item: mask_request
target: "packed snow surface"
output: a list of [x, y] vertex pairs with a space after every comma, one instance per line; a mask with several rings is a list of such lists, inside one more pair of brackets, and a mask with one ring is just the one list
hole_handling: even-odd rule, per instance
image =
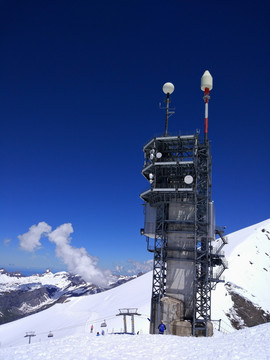
[[42, 343], [24, 344], [26, 345], [2, 349], [0, 355], [1, 360], [92, 360], [119, 360], [124, 359], [129, 360], [133, 359], [140, 360], [154, 359], [157, 360], [161, 359], [168, 360], [172, 359], [213, 360], [221, 359], [234, 360], [263, 360], [270, 359], [270, 324], [266, 324], [255, 327], [241, 330], [233, 334], [225, 335], [216, 338], [197, 338], [191, 337], [187, 338], [170, 335], [114, 335], [96, 336], [92, 334], [76, 335], [59, 339], [51, 340]]

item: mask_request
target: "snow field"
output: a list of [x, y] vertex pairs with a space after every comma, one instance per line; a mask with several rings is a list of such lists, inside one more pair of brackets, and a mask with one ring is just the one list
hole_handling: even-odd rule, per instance
[[[146, 274], [110, 290], [93, 295], [84, 296], [68, 299], [64, 304], [56, 304], [48, 309], [10, 323], [5, 324], [0, 326], [0, 341], [2, 347], [27, 344], [28, 339], [24, 338], [26, 332], [34, 331], [36, 336], [31, 339], [32, 345], [38, 342], [47, 340], [48, 332], [52, 331], [56, 339], [67, 336], [78, 334], [86, 335], [90, 333], [90, 328], [93, 323], [95, 332], [103, 330], [100, 326], [105, 319], [108, 327], [104, 328], [106, 332], [121, 332], [123, 329], [123, 316], [116, 316], [121, 308], [138, 308], [138, 313], [143, 315], [135, 317], [135, 330], [145, 334], [149, 332], [149, 322], [147, 318], [150, 314], [151, 290], [152, 272]], [[127, 316], [127, 330], [131, 332], [131, 319]]]
[[0, 350], [0, 360], [129, 360], [133, 359], [140, 360], [171, 360], [175, 359], [188, 360], [265, 360], [270, 359], [270, 324], [264, 324], [259, 326], [238, 331], [232, 334], [220, 336], [216, 338], [196, 338], [192, 337], [186, 338], [169, 335], [151, 335], [147, 334], [139, 335], [107, 335], [98, 337], [92, 334], [86, 335], [76, 335], [54, 340], [49, 340], [45, 342], [7, 348]]

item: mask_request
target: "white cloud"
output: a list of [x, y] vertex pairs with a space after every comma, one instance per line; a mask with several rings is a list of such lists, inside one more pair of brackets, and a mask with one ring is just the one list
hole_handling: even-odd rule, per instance
[[55, 243], [56, 247], [55, 252], [57, 257], [61, 258], [68, 267], [68, 269], [71, 273], [78, 274], [86, 281], [93, 283], [100, 286], [106, 286], [108, 282], [109, 275], [111, 274], [109, 270], [105, 271], [97, 267], [97, 263], [98, 259], [88, 254], [85, 248], [75, 248], [70, 245], [71, 237], [70, 239], [70, 234], [73, 233], [73, 229], [72, 224], [67, 223], [60, 226], [48, 235], [50, 241]]
[[46, 235], [51, 231], [51, 226], [50, 226], [44, 222], [41, 222], [37, 225], [33, 225], [30, 227], [28, 232], [18, 236], [20, 243], [21, 248], [24, 250], [32, 252], [37, 249], [41, 247], [41, 245], [40, 240], [41, 236]]
[[139, 262], [135, 260], [131, 259], [127, 262], [123, 264], [118, 264], [115, 266], [115, 270], [117, 273], [128, 274], [136, 275], [141, 272], [145, 273], [150, 271], [153, 270], [153, 260], [151, 259], [146, 261], [140, 262]]
[[150, 271], [153, 270], [153, 260], [151, 259], [143, 262], [139, 262], [135, 260], [128, 260], [128, 261], [131, 265], [132, 266], [128, 269], [128, 273], [137, 274], [140, 272], [141, 272], [145, 273]]
[[67, 265], [69, 272], [79, 275], [86, 281], [101, 286], [107, 286], [108, 284], [111, 273], [109, 270], [102, 270], [97, 265], [98, 259], [92, 255], [88, 254], [85, 248], [76, 248], [70, 245], [71, 239], [70, 234], [73, 233], [73, 228], [71, 223], [63, 224], [53, 231], [51, 226], [44, 222], [41, 222], [37, 225], [32, 225], [27, 233], [18, 236], [21, 248], [27, 251], [33, 252], [42, 246], [40, 240], [42, 236], [47, 236], [51, 242], [55, 244], [55, 255], [59, 258]]
[[122, 265], [116, 265], [115, 267], [115, 271], [118, 273], [122, 273], [124, 268], [124, 266]]

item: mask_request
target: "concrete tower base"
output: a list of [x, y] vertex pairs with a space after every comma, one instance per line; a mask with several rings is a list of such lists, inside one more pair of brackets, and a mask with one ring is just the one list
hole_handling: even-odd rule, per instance
[[184, 336], [192, 336], [192, 327], [190, 322], [184, 320], [184, 305], [182, 301], [171, 297], [166, 296], [161, 299], [161, 307], [162, 319], [167, 329], [165, 334]]
[[[184, 320], [184, 314], [185, 310], [184, 307], [184, 303], [180, 300], [174, 298], [172, 297], [166, 296], [161, 299], [161, 319], [166, 326], [166, 334], [170, 335], [187, 336], [192, 336], [192, 325], [190, 321]], [[213, 336], [213, 324], [208, 320], [207, 327], [207, 336]], [[195, 336], [205, 336], [205, 330], [196, 330]]]
[[192, 336], [192, 326], [190, 322], [188, 321], [177, 321], [177, 320], [173, 322], [172, 327], [173, 335], [184, 336]]

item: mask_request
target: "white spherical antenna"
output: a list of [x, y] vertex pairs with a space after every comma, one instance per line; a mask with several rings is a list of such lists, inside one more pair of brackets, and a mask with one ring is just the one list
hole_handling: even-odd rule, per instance
[[156, 155], [156, 156], [159, 160], [162, 156], [162, 153], [160, 152], [159, 151]]
[[186, 175], [184, 179], [184, 182], [189, 185], [190, 184], [194, 183], [193, 182], [193, 177], [190, 175]]
[[168, 94], [172, 94], [174, 90], [174, 85], [172, 83], [168, 82], [164, 84], [163, 87], [163, 91], [166, 95]]
[[204, 91], [205, 91], [206, 87], [207, 88], [210, 90], [212, 90], [213, 86], [213, 79], [209, 71], [207, 70], [206, 70], [203, 75], [201, 79], [201, 90]]

